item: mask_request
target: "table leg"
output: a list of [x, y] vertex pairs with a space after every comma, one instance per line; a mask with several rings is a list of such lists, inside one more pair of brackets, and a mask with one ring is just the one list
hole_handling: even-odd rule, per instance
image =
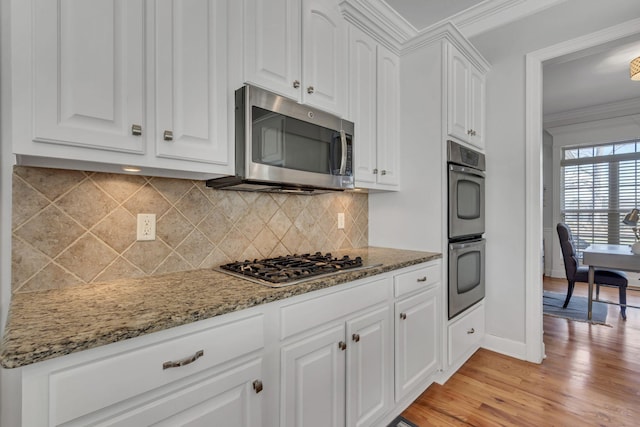
[[589, 267], [588, 274], [588, 320], [591, 321], [592, 319], [592, 310], [593, 296], [592, 298], [593, 289], [595, 274], [595, 270], [594, 266], [590, 265]]

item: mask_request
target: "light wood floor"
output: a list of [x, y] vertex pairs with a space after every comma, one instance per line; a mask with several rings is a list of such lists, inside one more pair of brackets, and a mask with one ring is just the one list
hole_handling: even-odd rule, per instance
[[[627, 308], [627, 322], [621, 320], [618, 306], [609, 305], [607, 322], [612, 327], [576, 322], [547, 316], [543, 318], [546, 358], [541, 365], [525, 362], [481, 349], [443, 386], [434, 383], [401, 415], [420, 426], [640, 426], [640, 309]], [[566, 293], [566, 280], [544, 279], [544, 289]], [[617, 302], [617, 288], [601, 288], [601, 297]], [[640, 305], [640, 292], [627, 291], [628, 304]], [[577, 284], [573, 295], [587, 295], [586, 284]]]

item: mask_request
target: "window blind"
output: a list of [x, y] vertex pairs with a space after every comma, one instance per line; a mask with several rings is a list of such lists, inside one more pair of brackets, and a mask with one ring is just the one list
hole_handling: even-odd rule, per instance
[[635, 207], [640, 207], [640, 141], [626, 141], [617, 143], [564, 148], [562, 152], [561, 191], [561, 218], [571, 228], [579, 258], [582, 258], [582, 250], [592, 244], [632, 244], [635, 240], [632, 228], [621, 223], [625, 214]]

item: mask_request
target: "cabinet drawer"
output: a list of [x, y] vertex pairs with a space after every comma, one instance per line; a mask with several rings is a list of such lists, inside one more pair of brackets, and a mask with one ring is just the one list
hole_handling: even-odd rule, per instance
[[441, 273], [441, 269], [439, 261], [434, 263], [427, 265], [418, 269], [394, 276], [394, 296], [399, 297], [431, 285], [440, 281]]
[[[50, 376], [50, 418], [53, 425], [58, 425], [185, 377], [192, 375], [263, 347], [264, 343], [263, 315], [257, 315], [252, 317], [200, 331], [194, 333], [71, 368], [53, 372]], [[166, 362], [180, 362], [184, 364], [178, 367], [164, 368]]]
[[281, 340], [312, 328], [354, 313], [360, 310], [382, 302], [386, 302], [390, 292], [388, 278], [384, 278], [349, 289], [322, 296], [302, 302], [283, 307], [281, 311]]
[[471, 349], [478, 346], [484, 335], [485, 330], [485, 317], [484, 304], [480, 302], [480, 305], [468, 313], [461, 315], [461, 318], [449, 325], [449, 343], [448, 360], [450, 365], [452, 364]]

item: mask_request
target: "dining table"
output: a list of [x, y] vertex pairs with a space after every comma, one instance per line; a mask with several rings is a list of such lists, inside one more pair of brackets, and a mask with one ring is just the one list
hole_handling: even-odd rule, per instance
[[[595, 273], [595, 268], [602, 268], [615, 269], [632, 272], [640, 272], [640, 254], [634, 254], [629, 245], [609, 244], [592, 244], [583, 251], [583, 265], [589, 265], [588, 276], [588, 321], [592, 320], [593, 289]], [[627, 304], [626, 307], [634, 307]]]

